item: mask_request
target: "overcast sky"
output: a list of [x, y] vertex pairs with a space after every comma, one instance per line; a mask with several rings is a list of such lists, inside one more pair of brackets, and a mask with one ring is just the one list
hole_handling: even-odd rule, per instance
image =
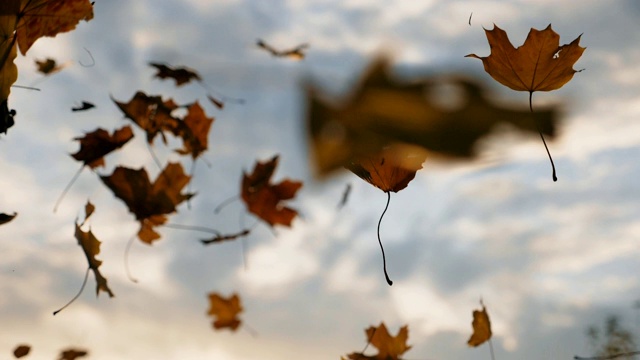
[[[624, 316], [623, 326], [640, 333], [632, 303], [640, 297], [640, 185], [640, 49], [640, 4], [633, 0], [605, 1], [271, 0], [164, 0], [97, 0], [94, 20], [80, 24], [75, 32], [37, 41], [26, 57], [18, 56], [19, 85], [39, 87], [40, 92], [13, 88], [8, 103], [17, 111], [16, 125], [0, 138], [0, 212], [19, 212], [18, 218], [0, 229], [0, 353], [5, 359], [19, 342], [34, 346], [30, 359], [51, 359], [65, 346], [88, 348], [91, 359], [212, 359], [229, 360], [334, 359], [365, 347], [364, 329], [384, 321], [393, 335], [401, 325], [409, 325], [409, 359], [432, 360], [490, 359], [488, 347], [467, 348], [472, 311], [482, 297], [492, 319], [496, 360], [566, 359], [591, 353], [584, 334], [588, 325], [600, 325], [609, 313]], [[483, 29], [495, 24], [506, 30], [515, 46], [522, 44], [530, 28], [544, 29], [550, 22], [564, 45], [582, 34], [581, 45], [588, 47], [574, 68], [584, 69], [559, 91], [534, 94], [534, 105], [559, 104], [563, 110], [561, 137], [550, 144], [560, 180], [552, 183], [549, 163], [539, 138], [509, 138], [472, 163], [427, 163], [405, 190], [393, 195], [381, 232], [393, 287], [384, 281], [376, 235], [377, 222], [387, 195], [346, 171], [322, 181], [313, 179], [306, 136], [303, 82], [313, 79], [331, 96], [343, 95], [380, 51], [391, 52], [402, 75], [463, 73], [485, 83], [496, 98], [527, 106], [527, 93], [513, 91], [493, 81], [477, 59], [463, 58], [471, 52], [486, 57], [490, 52]], [[229, 233], [256, 221], [238, 201], [215, 216], [214, 206], [239, 192], [241, 174], [259, 160], [282, 154], [275, 178], [300, 179], [306, 183], [292, 204], [302, 213], [290, 229], [258, 225], [246, 241], [244, 262], [240, 241], [203, 248], [200, 233], [161, 228], [162, 239], [150, 246], [135, 242], [128, 259], [137, 284], [126, 279], [123, 257], [126, 244], [139, 227], [125, 205], [111, 194], [91, 171], [85, 169], [54, 215], [53, 204], [80, 165], [67, 155], [79, 148], [72, 139], [98, 127], [113, 129], [129, 123], [111, 100], [128, 101], [138, 90], [175, 98], [179, 104], [199, 99], [214, 120], [205, 162], [199, 162], [191, 187], [199, 194], [170, 219], [170, 223], [209, 226]], [[50, 314], [73, 297], [82, 282], [87, 260], [73, 237], [74, 223], [88, 198], [97, 206], [90, 228], [103, 242], [99, 258], [116, 298], [95, 297], [93, 276], [80, 299], [55, 317]], [[196, 84], [176, 89], [171, 81], [153, 80], [149, 60], [196, 68], [212, 91], [246, 100], [244, 105], [228, 102], [222, 111], [206, 101], [206, 90]], [[243, 326], [235, 333], [212, 330], [206, 294], [213, 291], [227, 295], [238, 291], [244, 305]], [[136, 138], [121, 151], [107, 157], [107, 167], [96, 172], [109, 175], [115, 166], [146, 167], [154, 178], [158, 171], [145, 145], [143, 132], [135, 130]], [[254, 46], [258, 37], [282, 49], [308, 41], [308, 57], [300, 62], [274, 58]], [[34, 60], [50, 56], [69, 66], [44, 80], [35, 70]], [[340, 212], [335, 209], [348, 182], [354, 186], [348, 203]], [[160, 159], [175, 161], [179, 158], [159, 142], [154, 147]], [[75, 114], [69, 109], [86, 99], [98, 108]], [[96, 59], [93, 68], [79, 65], [92, 62], [85, 49]]]

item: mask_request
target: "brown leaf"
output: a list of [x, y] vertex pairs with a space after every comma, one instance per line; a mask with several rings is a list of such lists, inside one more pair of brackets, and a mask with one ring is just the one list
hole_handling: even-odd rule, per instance
[[473, 333], [468, 341], [468, 346], [476, 347], [489, 340], [492, 336], [490, 319], [485, 307], [481, 301], [482, 310], [473, 310], [473, 319], [472, 323]]
[[37, 60], [35, 61], [37, 66], [37, 71], [45, 75], [50, 75], [63, 69], [64, 66], [60, 65], [59, 66], [55, 60], [51, 58], [48, 58], [44, 60]]
[[88, 21], [93, 18], [93, 6], [89, 0], [60, 0], [56, 1], [44, 0], [32, 0], [28, 1], [12, 0], [8, 0], [8, 2], [19, 1], [19, 11], [15, 14], [18, 21], [16, 27], [17, 42], [21, 52], [24, 55], [37, 39], [44, 36], [53, 37], [59, 33], [72, 31], [80, 20]]
[[103, 261], [95, 259], [100, 252], [100, 245], [101, 243], [90, 230], [87, 232], [82, 231], [79, 225], [76, 222], [75, 236], [87, 259], [90, 268], [94, 273], [96, 281], [96, 296], [101, 291], [107, 292], [111, 298], [115, 296], [109, 287], [108, 288], [107, 280], [100, 272], [99, 268]]
[[166, 145], [166, 139], [163, 132], [167, 131], [176, 135], [180, 126], [180, 119], [173, 117], [170, 113], [178, 107], [173, 100], [167, 100], [165, 103], [160, 96], [149, 96], [142, 92], [138, 91], [128, 103], [122, 103], [112, 99], [122, 111], [126, 117], [130, 119], [146, 132], [147, 136], [147, 141], [150, 145], [159, 133]]
[[13, 353], [15, 358], [21, 358], [28, 355], [31, 349], [31, 346], [25, 344], [21, 344], [14, 349]]
[[183, 155], [190, 154], [194, 160], [203, 152], [208, 148], [208, 137], [211, 126], [215, 118], [208, 118], [199, 103], [197, 101], [188, 107], [188, 113], [180, 124], [177, 135], [183, 139], [183, 148], [175, 151]]
[[294, 48], [286, 50], [277, 50], [260, 39], [258, 39], [256, 44], [260, 48], [268, 52], [272, 55], [276, 57], [283, 57], [288, 58], [294, 60], [303, 60], [306, 55], [303, 51], [307, 49], [310, 46], [307, 44], [301, 44]]
[[[319, 174], [326, 174], [335, 169], [347, 166], [357, 157], [377, 156], [384, 147], [396, 143], [401, 143], [419, 146], [434, 155], [462, 158], [469, 158], [475, 156], [477, 141], [489, 134], [500, 124], [510, 124], [521, 130], [537, 135], [536, 121], [543, 133], [550, 136], [554, 134], [556, 119], [556, 110], [542, 109], [533, 114], [527, 109], [514, 109], [497, 106], [490, 102], [480, 85], [462, 78], [443, 79], [439, 78], [417, 80], [413, 82], [400, 82], [390, 77], [388, 61], [383, 58], [376, 61], [364, 75], [352, 94], [340, 103], [331, 103], [322, 99], [311, 86], [308, 92], [308, 125], [311, 138], [313, 160]], [[439, 90], [445, 85], [456, 91], [456, 102], [450, 106], [444, 106], [432, 99]]]
[[193, 79], [200, 81], [202, 80], [198, 74], [198, 73], [191, 69], [184, 67], [179, 67], [173, 68], [163, 64], [150, 62], [149, 65], [157, 69], [155, 76], [160, 79], [165, 79], [170, 78], [176, 80], [176, 86], [180, 86], [184, 84], [189, 83]]
[[286, 226], [290, 226], [297, 213], [294, 209], [284, 206], [282, 202], [293, 198], [298, 190], [302, 187], [302, 182], [286, 179], [277, 184], [270, 184], [270, 181], [278, 164], [279, 156], [275, 155], [271, 160], [263, 163], [257, 161], [251, 174], [243, 173], [241, 192], [242, 199], [245, 203], [249, 211], [263, 220], [272, 226], [278, 224]]
[[59, 356], [58, 360], [74, 360], [78, 358], [87, 356], [88, 354], [87, 350], [82, 350], [70, 348], [62, 351], [61, 352]]
[[95, 210], [95, 206], [88, 200], [85, 206], [85, 218], [83, 222], [83, 225], [87, 220], [91, 215], [92, 215]]
[[365, 355], [362, 353], [352, 353], [348, 355], [348, 358], [354, 360], [368, 360], [401, 360], [400, 356], [410, 349], [412, 346], [407, 345], [408, 333], [408, 326], [401, 327], [397, 335], [391, 336], [383, 322], [377, 327], [369, 327], [366, 331], [367, 339], [370, 344], [378, 349], [378, 354], [371, 356]]
[[359, 177], [385, 192], [393, 191], [397, 192], [405, 188], [408, 184], [414, 178], [417, 171], [422, 168], [422, 164], [426, 158], [426, 152], [409, 147], [397, 145], [384, 147], [381, 152], [372, 156], [359, 156], [354, 158], [350, 164], [345, 166]]
[[241, 322], [236, 316], [243, 310], [238, 294], [234, 293], [228, 298], [224, 298], [216, 293], [208, 293], [210, 307], [207, 314], [217, 319], [213, 322], [214, 329], [228, 328], [234, 331], [240, 326]]
[[141, 226], [138, 236], [143, 242], [150, 244], [161, 236], [152, 229], [166, 222], [166, 215], [176, 212], [176, 206], [182, 202], [191, 198], [195, 194], [183, 194], [182, 190], [190, 180], [190, 176], [185, 174], [181, 164], [177, 163], [169, 163], [152, 184], [145, 169], [132, 169], [118, 166], [110, 176], [100, 176], [103, 183], [112, 190], [115, 196], [124, 201], [130, 212], [135, 215]]
[[84, 111], [88, 110], [92, 108], [95, 108], [95, 105], [92, 103], [86, 101], [82, 101], [81, 105], [76, 107], [72, 107], [72, 109], [71, 109], [73, 112]]
[[83, 162], [92, 169], [101, 166], [105, 164], [103, 157], [109, 153], [125, 145], [134, 136], [130, 126], [125, 126], [122, 128], [114, 131], [112, 136], [105, 129], [100, 128], [90, 133], [86, 133], [84, 137], [78, 137], [73, 139], [80, 142], [80, 150], [71, 156], [75, 159]]
[[9, 215], [4, 213], [0, 213], [0, 225], [6, 224], [7, 223], [13, 220], [17, 215], [17, 213], [15, 212], [11, 215]]
[[485, 70], [498, 82], [514, 90], [533, 92], [538, 91], [549, 91], [558, 89], [571, 80], [576, 71], [572, 67], [586, 49], [579, 46], [580, 36], [568, 45], [559, 46], [559, 35], [549, 26], [543, 30], [531, 29], [523, 45], [516, 49], [509, 40], [506, 32], [494, 24], [494, 29], [485, 31], [492, 53], [487, 57], [481, 57], [474, 54], [466, 55], [482, 60]]

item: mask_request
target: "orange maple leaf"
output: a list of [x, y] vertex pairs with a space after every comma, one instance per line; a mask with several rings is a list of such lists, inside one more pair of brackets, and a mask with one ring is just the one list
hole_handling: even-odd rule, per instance
[[481, 59], [485, 69], [496, 81], [514, 90], [531, 92], [538, 91], [549, 91], [558, 89], [571, 80], [576, 71], [572, 67], [582, 54], [585, 48], [579, 46], [580, 36], [569, 44], [559, 46], [559, 35], [549, 26], [543, 30], [531, 29], [523, 45], [516, 49], [509, 40], [506, 32], [494, 24], [494, 30], [485, 30], [492, 53], [487, 57], [480, 57], [473, 53], [465, 56]]
[[145, 169], [132, 169], [120, 166], [116, 168], [110, 176], [100, 176], [103, 183], [112, 190], [115, 196], [122, 200], [140, 223], [141, 226], [137, 237], [148, 245], [161, 237], [153, 228], [165, 223], [167, 219], [166, 215], [176, 211], [176, 206], [182, 202], [191, 198], [194, 194], [183, 194], [182, 190], [190, 180], [190, 176], [186, 175], [180, 163], [169, 163], [152, 184]]
[[473, 310], [473, 319], [472, 323], [473, 333], [468, 341], [468, 346], [476, 347], [489, 340], [492, 336], [491, 325], [490, 321], [489, 316], [484, 305], [481, 300], [482, 310]]
[[184, 67], [179, 67], [173, 68], [164, 64], [151, 62], [147, 64], [157, 69], [156, 77], [160, 79], [165, 79], [170, 78], [175, 80], [176, 86], [180, 86], [184, 84], [189, 83], [193, 79], [198, 81], [202, 81], [202, 80], [198, 73], [191, 69]]
[[256, 162], [253, 172], [250, 174], [244, 173], [241, 188], [241, 196], [249, 211], [272, 226], [278, 224], [290, 227], [292, 221], [297, 214], [297, 211], [282, 204], [283, 200], [288, 200], [293, 198], [298, 190], [303, 186], [302, 182], [286, 179], [277, 184], [270, 184], [270, 181], [278, 164], [279, 156], [277, 155], [267, 162]]
[[416, 172], [422, 168], [422, 164], [426, 158], [426, 152], [410, 147], [395, 144], [395, 145], [385, 147], [377, 154], [373, 155], [355, 156], [346, 167], [359, 177], [385, 192], [397, 192], [405, 188], [408, 184], [415, 176]]
[[113, 135], [109, 135], [107, 131], [101, 128], [86, 134], [82, 137], [73, 138], [80, 142], [80, 149], [75, 153], [70, 155], [75, 159], [83, 162], [92, 169], [100, 166], [104, 166], [105, 162], [103, 157], [109, 153], [125, 145], [134, 136], [130, 126], [125, 126], [122, 128], [114, 131]]
[[216, 293], [208, 293], [210, 308], [206, 314], [217, 318], [213, 323], [214, 328], [217, 329], [228, 328], [234, 331], [240, 326], [241, 322], [236, 316], [243, 310], [238, 294], [234, 293], [229, 298], [225, 298]]
[[401, 327], [397, 335], [393, 336], [390, 335], [384, 323], [382, 321], [378, 327], [371, 326], [365, 331], [369, 343], [378, 349], [378, 354], [371, 356], [360, 353], [352, 353], [348, 355], [348, 359], [357, 360], [401, 360], [400, 356], [410, 349], [412, 346], [407, 345], [408, 333], [408, 326]]
[[179, 127], [180, 120], [170, 114], [178, 107], [172, 100], [163, 101], [160, 96], [149, 96], [142, 92], [138, 91], [128, 103], [119, 102], [112, 98], [112, 99], [126, 116], [130, 119], [146, 132], [147, 137], [147, 141], [150, 145], [159, 133], [166, 145], [167, 141], [163, 132], [168, 131], [176, 135]]
[[175, 151], [183, 155], [190, 154], [194, 160], [203, 152], [207, 150], [208, 144], [208, 135], [214, 118], [208, 118], [200, 104], [196, 101], [187, 108], [188, 113], [180, 123], [180, 125], [177, 131], [177, 135], [183, 139], [183, 148]]

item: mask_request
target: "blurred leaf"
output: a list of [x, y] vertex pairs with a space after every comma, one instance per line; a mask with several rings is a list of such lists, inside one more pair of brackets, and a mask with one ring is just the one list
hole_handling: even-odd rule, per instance
[[156, 78], [163, 79], [168, 79], [166, 78], [174, 79], [176, 83], [176, 86], [180, 86], [190, 82], [193, 78], [193, 80], [201, 81], [199, 74], [193, 70], [185, 67], [179, 67], [173, 68], [164, 64], [150, 62], [149, 65], [157, 69], [157, 73], [155, 75]]
[[13, 353], [15, 358], [21, 358], [28, 355], [31, 349], [31, 348], [29, 345], [21, 344], [14, 349]]
[[482, 310], [473, 310], [473, 319], [472, 323], [473, 333], [468, 341], [468, 346], [476, 347], [487, 341], [491, 338], [492, 334], [491, 329], [491, 325], [488, 314], [485, 307], [481, 302], [482, 306]]
[[410, 349], [412, 346], [407, 345], [408, 333], [408, 326], [402, 326], [396, 336], [391, 336], [383, 322], [377, 327], [369, 327], [366, 331], [367, 338], [369, 343], [378, 349], [378, 354], [371, 356], [365, 355], [362, 353], [352, 353], [348, 355], [348, 359], [355, 360], [401, 360], [400, 356]]
[[237, 317], [237, 316], [243, 309], [238, 295], [234, 293], [229, 298], [225, 298], [216, 293], [208, 293], [210, 308], [206, 314], [216, 318], [213, 323], [214, 329], [219, 329], [228, 328], [234, 331], [240, 326], [241, 322]]
[[82, 162], [86, 165], [93, 169], [100, 166], [104, 166], [105, 162], [103, 157], [113, 151], [125, 145], [134, 136], [130, 126], [125, 126], [120, 129], [114, 131], [112, 136], [106, 130], [99, 128], [91, 133], [87, 133], [82, 137], [73, 138], [80, 142], [80, 148], [77, 153], [70, 155], [75, 159]]

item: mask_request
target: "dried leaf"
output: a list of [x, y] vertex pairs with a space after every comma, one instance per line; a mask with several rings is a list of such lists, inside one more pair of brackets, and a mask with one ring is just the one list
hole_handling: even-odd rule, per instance
[[28, 355], [31, 349], [31, 346], [25, 344], [21, 344], [14, 349], [13, 353], [15, 358], [21, 358]]
[[473, 319], [472, 323], [473, 333], [468, 341], [468, 346], [476, 347], [487, 341], [491, 338], [492, 334], [491, 329], [491, 325], [488, 314], [485, 307], [481, 301], [482, 310], [473, 310]]
[[235, 293], [228, 298], [224, 298], [216, 293], [208, 293], [210, 307], [207, 314], [217, 319], [213, 322], [214, 329], [228, 328], [234, 331], [240, 326], [241, 322], [237, 317], [238, 314], [243, 311], [239, 296]]
[[93, 169], [97, 167], [105, 165], [104, 156], [117, 149], [125, 145], [134, 136], [130, 126], [125, 126], [120, 129], [114, 131], [112, 136], [105, 129], [100, 128], [90, 133], [86, 133], [84, 137], [78, 137], [73, 139], [80, 142], [80, 150], [71, 156], [75, 159], [82, 162], [86, 165]]
[[95, 107], [96, 106], [92, 103], [86, 101], [82, 101], [81, 105], [76, 107], [72, 107], [71, 111], [72, 110], [74, 112], [81, 111], [85, 111]]
[[163, 64], [150, 62], [149, 65], [157, 69], [158, 70], [154, 77], [161, 79], [165, 79], [170, 78], [176, 80], [176, 86], [180, 86], [184, 84], [188, 83], [193, 79], [198, 81], [202, 81], [202, 80], [198, 73], [191, 69], [184, 67], [179, 67], [173, 68]]
[[59, 356], [58, 360], [74, 360], [78, 358], [87, 356], [88, 354], [87, 350], [82, 350], [70, 348], [62, 351], [61, 352]]
[[180, 163], [168, 163], [164, 169], [152, 184], [145, 169], [132, 169], [120, 166], [116, 168], [111, 176], [100, 176], [103, 183], [112, 190], [115, 196], [124, 201], [130, 212], [134, 214], [141, 225], [138, 236], [143, 242], [150, 244], [161, 237], [152, 229], [166, 222], [166, 215], [176, 212], [176, 206], [182, 202], [191, 198], [195, 194], [183, 194], [182, 190], [190, 180], [190, 176], [185, 174]]
[[159, 133], [163, 139], [163, 141], [166, 145], [166, 139], [163, 132], [167, 131], [176, 135], [180, 126], [180, 119], [174, 117], [170, 114], [178, 106], [171, 100], [163, 101], [160, 96], [149, 96], [142, 92], [138, 91], [128, 103], [122, 103], [112, 99], [122, 111], [126, 117], [130, 119], [146, 132], [147, 136], [147, 141], [150, 145]]
[[[378, 59], [365, 74], [353, 94], [340, 104], [333, 104], [321, 99], [316, 90], [310, 87], [308, 93], [308, 121], [315, 167], [321, 175], [350, 164], [357, 157], [377, 156], [384, 147], [396, 143], [416, 145], [435, 155], [469, 158], [475, 155], [477, 141], [489, 134], [500, 124], [510, 124], [521, 130], [537, 135], [536, 121], [544, 134], [552, 136], [555, 130], [556, 114], [554, 110], [544, 109], [532, 114], [527, 109], [515, 110], [494, 105], [489, 101], [482, 88], [476, 83], [461, 78], [444, 80], [437, 78], [401, 83], [389, 76], [389, 65], [386, 59]], [[450, 107], [440, 105], [429, 96], [440, 90], [444, 84], [456, 90], [458, 101]]]
[[393, 191], [397, 192], [405, 188], [408, 184], [414, 178], [417, 171], [422, 168], [422, 164], [426, 158], [426, 153], [407, 146], [396, 145], [384, 147], [381, 152], [373, 156], [359, 156], [354, 158], [350, 164], [345, 167], [361, 178], [385, 192]]
[[268, 52], [272, 55], [276, 57], [285, 57], [294, 60], [303, 60], [306, 56], [304, 52], [309, 46], [309, 44], [301, 44], [294, 48], [286, 50], [278, 50], [269, 45], [262, 40], [258, 39], [256, 44], [260, 48]]
[[408, 326], [401, 327], [397, 335], [391, 336], [383, 322], [377, 328], [372, 326], [366, 329], [366, 333], [368, 341], [370, 344], [378, 349], [378, 354], [371, 356], [365, 355], [362, 353], [352, 353], [348, 355], [348, 359], [355, 360], [401, 360], [400, 356], [410, 349], [412, 346], [407, 345], [408, 333]]
[[208, 118], [199, 103], [197, 101], [188, 107], [188, 112], [184, 119], [180, 123], [177, 135], [183, 139], [183, 148], [175, 151], [181, 154], [184, 155], [190, 154], [194, 160], [203, 152], [207, 150], [208, 144], [208, 137], [211, 126], [215, 118]]
[[241, 192], [242, 199], [245, 203], [249, 211], [260, 218], [271, 226], [278, 224], [286, 226], [290, 226], [297, 213], [294, 209], [284, 206], [282, 202], [293, 198], [298, 190], [302, 187], [302, 182], [286, 179], [277, 184], [269, 184], [278, 163], [279, 158], [277, 155], [267, 162], [256, 162], [253, 172], [251, 174], [243, 173]]
[[45, 75], [50, 75], [59, 71], [63, 69], [65, 67], [57, 64], [56, 60], [55, 60], [51, 58], [48, 58], [44, 60], [37, 60], [35, 61], [37, 66], [37, 71]]
[[85, 210], [85, 219], [79, 226], [76, 221], [75, 228], [75, 236], [87, 259], [90, 268], [94, 273], [96, 281], [96, 296], [101, 291], [107, 292], [111, 298], [115, 296], [109, 287], [108, 288], [107, 280], [100, 272], [99, 268], [103, 261], [95, 259], [100, 252], [100, 245], [101, 243], [90, 230], [87, 232], [82, 231], [80, 227], [82, 226], [93, 212], [96, 208], [88, 201]]
[[[16, 111], [13, 109], [9, 110], [8, 105], [8, 100], [1, 101], [0, 108], [0, 134], [2, 133], [6, 134], [8, 129], [15, 124], [14, 116], [16, 115]], [[1, 77], [1, 72], [0, 75]]]
[[85, 220], [84, 218], [83, 225], [87, 220], [91, 215], [92, 215], [95, 210], [95, 206], [88, 200], [85, 206]]
[[0, 225], [2, 225], [7, 223], [13, 220], [17, 215], [17, 213], [15, 212], [11, 215], [3, 213], [0, 213]]
[[549, 26], [543, 30], [531, 29], [523, 45], [516, 49], [509, 40], [506, 32], [494, 24], [494, 29], [485, 31], [492, 53], [487, 57], [481, 57], [474, 54], [466, 55], [482, 60], [486, 72], [490, 74], [496, 81], [514, 90], [533, 92], [538, 91], [549, 91], [558, 89], [571, 80], [576, 71], [572, 67], [586, 49], [579, 46], [580, 36], [569, 44], [559, 46], [559, 35]]

